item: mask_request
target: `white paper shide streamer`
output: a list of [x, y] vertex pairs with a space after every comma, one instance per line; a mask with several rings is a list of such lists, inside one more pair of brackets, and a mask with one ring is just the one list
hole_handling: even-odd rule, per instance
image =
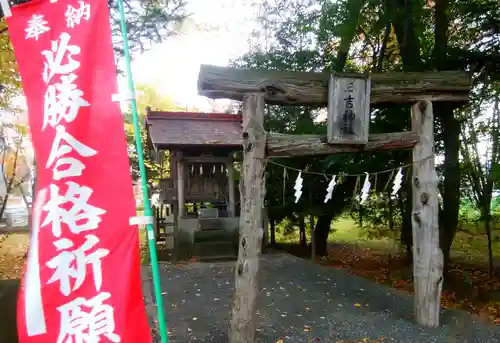
[[368, 198], [371, 185], [370, 181], [369, 180], [369, 174], [367, 173], [365, 173], [366, 175], [362, 190], [361, 191], [360, 200], [360, 204], [363, 204], [367, 199]]
[[332, 193], [334, 188], [336, 184], [336, 175], [334, 175], [330, 181], [326, 190], [327, 193], [324, 200], [324, 203], [327, 203], [332, 197]]
[[300, 171], [295, 182], [294, 188], [295, 190], [295, 203], [299, 203], [298, 202], [302, 194], [302, 185], [303, 181], [302, 176]]
[[399, 168], [398, 172], [395, 177], [393, 183], [393, 185], [392, 196], [395, 196], [401, 187], [403, 176], [402, 172], [402, 168]]

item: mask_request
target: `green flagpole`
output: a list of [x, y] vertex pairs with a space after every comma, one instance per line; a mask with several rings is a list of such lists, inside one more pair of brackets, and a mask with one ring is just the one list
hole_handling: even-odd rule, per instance
[[[144, 199], [144, 215], [147, 217], [152, 217], [151, 205], [149, 201], [143, 150], [141, 138], [140, 129], [134, 83], [132, 75], [128, 36], [123, 5], [123, 0], [118, 0], [120, 16], [120, 23], [123, 41], [123, 46], [125, 57], [125, 63], [128, 82], [128, 86], [131, 97], [132, 114], [135, 142], [138, 159], [142, 190]], [[147, 236], [149, 249], [156, 302], [157, 312], [157, 316], [162, 343], [168, 343], [168, 339], [161, 291], [158, 262], [156, 250], [156, 242], [154, 230], [152, 224], [147, 224]]]

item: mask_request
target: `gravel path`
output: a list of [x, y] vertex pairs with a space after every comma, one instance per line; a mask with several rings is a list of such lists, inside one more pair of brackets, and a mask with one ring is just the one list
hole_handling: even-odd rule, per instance
[[16, 314], [16, 310], [17, 294], [19, 283], [17, 280], [0, 280], [0, 328], [0, 343], [17, 343]]
[[[412, 318], [413, 299], [407, 295], [336, 269], [324, 267], [286, 254], [267, 254], [262, 257], [261, 266], [258, 314], [258, 342], [270, 343], [282, 338], [286, 343], [325, 342], [374, 340], [384, 336], [383, 342], [423, 342], [427, 343], [468, 342], [500, 342], [500, 327], [489, 325], [462, 311], [443, 311], [441, 318], [442, 326], [438, 329], [425, 329], [417, 326]], [[161, 264], [162, 286], [165, 291], [164, 298], [171, 343], [204, 342], [227, 343], [235, 262], [197, 263], [182, 265]]]

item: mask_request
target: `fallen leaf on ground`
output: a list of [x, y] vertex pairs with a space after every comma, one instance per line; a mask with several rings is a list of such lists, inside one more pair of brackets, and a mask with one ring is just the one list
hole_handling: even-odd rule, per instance
[[[454, 261], [450, 267], [449, 274], [445, 280], [441, 300], [442, 308], [455, 308], [468, 311], [494, 324], [500, 325], [500, 273], [496, 273], [490, 278], [486, 264], [479, 262], [462, 261]], [[327, 258], [319, 258], [315, 260], [319, 264], [341, 270], [411, 294], [413, 293], [412, 267], [407, 266], [403, 254], [374, 249], [369, 249], [347, 244], [332, 244]], [[311, 254], [307, 251], [301, 251], [298, 245], [289, 244], [282, 247], [291, 254], [309, 259]], [[359, 340], [353, 341], [338, 341], [342, 343], [362, 342]], [[361, 307], [361, 304], [355, 304], [354, 307]]]

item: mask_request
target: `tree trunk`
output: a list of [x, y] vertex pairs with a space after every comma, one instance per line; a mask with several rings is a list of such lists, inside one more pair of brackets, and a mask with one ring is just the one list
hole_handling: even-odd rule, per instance
[[270, 221], [270, 234], [271, 246], [276, 246], [276, 226], [275, 221], [276, 220], [272, 219]]
[[455, 237], [458, 224], [460, 201], [460, 172], [459, 157], [460, 135], [460, 124], [458, 120], [453, 117], [453, 108], [446, 104], [441, 104], [437, 103], [435, 113], [440, 113], [443, 125], [445, 157], [444, 164], [444, 184], [442, 197], [443, 199], [443, 218], [447, 219], [441, 221], [440, 234], [440, 245], [443, 252], [444, 260], [444, 272], [446, 273], [449, 267], [451, 246]]
[[311, 229], [311, 260], [314, 261], [316, 260], [317, 253], [316, 234], [315, 229], [315, 225], [313, 225]]
[[[12, 169], [13, 171], [11, 178], [7, 182], [7, 177], [5, 169], [5, 161], [2, 166], [2, 171], [3, 175], [2, 176], [6, 185], [6, 194], [0, 210], [0, 220], [2, 219], [5, 211], [9, 196], [10, 193], [14, 187], [14, 180], [15, 182], [17, 164], [20, 151], [20, 150], [19, 146], [16, 150], [15, 157]], [[5, 152], [4, 150], [3, 159], [5, 160]]]
[[[387, 0], [386, 5], [386, 11], [390, 14], [400, 51], [403, 63], [403, 70], [407, 72], [416, 72], [424, 70], [421, 58], [420, 49], [420, 42], [416, 33], [415, 27], [415, 23], [421, 19], [413, 14], [413, 2], [404, 0]], [[411, 216], [412, 206], [412, 187], [411, 183], [412, 175], [406, 175], [403, 189], [399, 197], [399, 205], [402, 217], [401, 237], [401, 241], [406, 248], [406, 265], [411, 265], [413, 261], [413, 255], [411, 249], [413, 245]]]
[[[447, 272], [449, 267], [451, 245], [454, 239], [458, 224], [459, 209], [460, 203], [460, 171], [459, 158], [460, 136], [460, 123], [454, 117], [452, 103], [436, 103], [435, 112], [441, 120], [442, 124], [445, 154], [444, 167], [443, 212], [445, 220], [441, 222], [444, 224], [440, 229], [440, 243], [444, 256], [444, 271]], [[447, 55], [449, 19], [449, 0], [435, 0], [434, 17], [434, 43], [433, 54], [435, 69], [440, 70], [445, 70], [450, 67], [447, 61]]]
[[328, 251], [327, 246], [328, 248], [328, 236], [330, 232], [330, 225], [333, 218], [333, 214], [326, 214], [324, 215], [320, 215], [316, 223], [315, 230], [314, 235], [315, 233], [316, 253], [319, 256], [327, 256]]
[[307, 247], [307, 243], [305, 227], [305, 220], [304, 215], [300, 214], [299, 217], [299, 229], [300, 243], [301, 247]]
[[393, 216], [394, 214], [393, 205], [393, 201], [391, 197], [391, 195], [389, 192], [388, 197], [388, 222], [389, 228], [392, 234], [394, 231], [394, 220]]
[[403, 63], [403, 69], [407, 72], [415, 72], [422, 71], [423, 67], [421, 59], [420, 48], [420, 42], [415, 29], [415, 23], [420, 20], [413, 11], [413, 2], [405, 0], [387, 0], [386, 5], [386, 11], [391, 16], [394, 29], [399, 47], [400, 52]]
[[309, 217], [309, 224], [311, 236], [311, 260], [314, 261], [315, 261], [316, 257], [316, 252], [315, 233], [315, 220], [314, 215], [311, 214]]
[[26, 193], [21, 184], [19, 187], [19, 188], [24, 202], [28, 213], [28, 228], [31, 228], [32, 207], [28, 202]]
[[488, 253], [489, 271], [489, 275], [490, 279], [492, 278], [493, 274], [494, 267], [493, 260], [492, 241], [491, 232], [491, 222], [492, 218], [489, 212], [483, 216], [485, 219], [484, 225], [485, 231], [487, 237], [488, 245]]
[[235, 287], [232, 306], [232, 316], [229, 343], [255, 343], [256, 316], [258, 288], [258, 276], [263, 234], [262, 212], [265, 198], [265, 181], [264, 166], [266, 135], [262, 128], [264, 120], [264, 97], [257, 94], [248, 94], [245, 98], [243, 104], [243, 127], [247, 128], [243, 135], [243, 161], [242, 168], [243, 172], [242, 193], [241, 223], [237, 264], [235, 270]]
[[[388, 224], [392, 241], [396, 243], [396, 233], [394, 229], [394, 217], [393, 219], [394, 214], [393, 201], [392, 196], [390, 191], [388, 191], [387, 194], [387, 204], [388, 210], [386, 213], [386, 223]], [[392, 248], [389, 252], [389, 262], [387, 272], [388, 270], [388, 275], [390, 278], [392, 256], [394, 252]]]
[[421, 325], [436, 328], [439, 324], [440, 300], [442, 287], [443, 255], [439, 247], [439, 231], [438, 216], [439, 208], [437, 187], [438, 181], [434, 161], [434, 148], [433, 115], [431, 101], [416, 103], [412, 108], [412, 114], [413, 130], [420, 134], [421, 139], [414, 149], [413, 156], [413, 182], [412, 201], [413, 207], [412, 216], [413, 238], [413, 268], [415, 297], [415, 314], [417, 322]]
[[4, 218], [3, 217], [6, 207], [9, 196], [9, 192], [8, 191], [5, 195], [5, 196], [1, 205], [0, 212], [0, 220]]
[[[411, 200], [407, 195], [405, 200], [402, 192], [399, 193], [398, 199], [398, 203], [402, 219], [401, 234], [400, 240], [402, 244], [405, 248], [405, 265], [410, 267], [413, 261], [413, 256], [411, 248], [413, 244], [412, 230], [411, 217], [411, 209], [409, 212], [408, 207], [412, 208], [411, 207]], [[407, 188], [407, 182], [405, 182], [403, 187]], [[409, 182], [411, 188], [411, 179]]]
[[363, 209], [364, 209], [362, 205], [358, 205], [358, 209], [359, 223], [359, 227], [362, 231], [363, 227]]
[[32, 183], [32, 195], [31, 193], [32, 199], [32, 204], [34, 204], [36, 193], [37, 172], [37, 162], [35, 157], [33, 160]]

